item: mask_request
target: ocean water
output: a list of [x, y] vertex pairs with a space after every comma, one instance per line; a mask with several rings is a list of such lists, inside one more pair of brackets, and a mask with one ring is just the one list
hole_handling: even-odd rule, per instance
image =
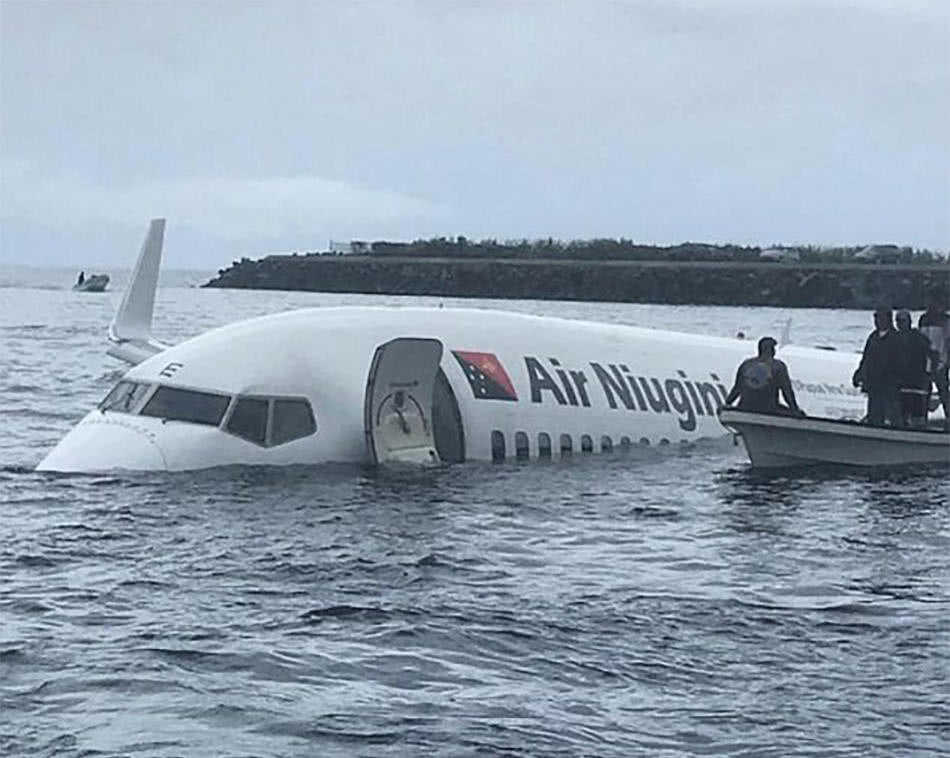
[[[186, 474], [99, 476], [40, 475], [31, 470], [43, 455], [113, 384], [123, 366], [104, 355], [106, 327], [120, 296], [124, 273], [114, 272], [111, 290], [99, 295], [70, 292], [75, 271], [5, 268], [0, 277], [0, 756], [946, 756], [950, 748], [950, 485], [945, 471], [816, 472], [767, 477], [750, 474], [743, 452], [727, 438], [687, 450], [653, 450], [545, 464], [460, 465], [429, 472], [376, 472], [358, 467], [238, 468]], [[865, 313], [570, 303], [474, 301], [480, 305], [721, 334], [779, 334], [791, 314], [793, 342], [858, 350], [871, 324]], [[437, 299], [197, 289], [211, 272], [166, 272], [156, 302], [155, 336], [173, 342], [228, 321], [294, 307], [348, 303], [433, 304]]]

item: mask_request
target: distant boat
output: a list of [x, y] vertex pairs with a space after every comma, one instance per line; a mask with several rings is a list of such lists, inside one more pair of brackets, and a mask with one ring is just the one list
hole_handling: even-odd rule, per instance
[[111, 278], [106, 274], [96, 274], [84, 279], [82, 282], [77, 282], [72, 289], [76, 291], [87, 292], [104, 292]]
[[852, 421], [810, 417], [799, 418], [749, 412], [723, 406], [719, 411], [719, 421], [742, 438], [753, 468], [776, 468], [820, 464], [869, 467], [940, 463], [950, 465], [950, 434], [933, 429], [921, 430], [870, 426]]

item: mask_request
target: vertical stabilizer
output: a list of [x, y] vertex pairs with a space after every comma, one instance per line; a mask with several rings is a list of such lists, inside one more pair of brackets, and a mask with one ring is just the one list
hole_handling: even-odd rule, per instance
[[[164, 238], [165, 218], [152, 220], [119, 306], [110, 324], [109, 331], [109, 341], [126, 346], [126, 350], [111, 349], [109, 353], [130, 362], [136, 362], [166, 347], [151, 339], [151, 327]], [[129, 351], [133, 355], [125, 355]]]

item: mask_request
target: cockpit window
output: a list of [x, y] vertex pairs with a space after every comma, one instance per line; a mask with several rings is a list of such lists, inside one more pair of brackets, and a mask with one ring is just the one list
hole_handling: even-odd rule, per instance
[[276, 446], [311, 435], [316, 431], [316, 424], [310, 403], [306, 399], [286, 398], [240, 397], [239, 395], [224, 427], [227, 432], [258, 445], [266, 447]]
[[225, 427], [230, 433], [259, 445], [265, 445], [267, 424], [267, 399], [244, 397], [238, 399]]
[[115, 386], [99, 404], [99, 410], [126, 413], [134, 413], [137, 407], [149, 389], [150, 384], [134, 382], [127, 380], [121, 380]]
[[274, 399], [270, 441], [272, 445], [278, 445], [313, 434], [316, 430], [316, 425], [309, 401], [301, 399]]
[[160, 386], [142, 409], [141, 415], [215, 426], [219, 425], [230, 400], [229, 396], [213, 393], [196, 391], [164, 386]]

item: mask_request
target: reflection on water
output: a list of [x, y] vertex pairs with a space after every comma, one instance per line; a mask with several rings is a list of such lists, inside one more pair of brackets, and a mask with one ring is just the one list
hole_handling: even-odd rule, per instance
[[[543, 463], [450, 465], [424, 471], [343, 466], [221, 469], [194, 473], [93, 476], [35, 474], [31, 467], [115, 382], [116, 364], [103, 355], [104, 333], [118, 294], [88, 301], [71, 292], [6, 289], [0, 315], [0, 398], [6, 423], [0, 446], [0, 754], [12, 756], [351, 755], [938, 755], [947, 745], [946, 621], [950, 602], [950, 486], [945, 470], [847, 472], [819, 468], [762, 475], [749, 471], [743, 450], [727, 437], [682, 448], [640, 450]], [[159, 291], [156, 327], [172, 341], [230, 320], [294, 306], [386, 300], [297, 293], [228, 292], [167, 288]], [[752, 335], [785, 322], [782, 311], [571, 304], [503, 303], [507, 307], [677, 328], [741, 323]], [[865, 333], [865, 315], [805, 311], [795, 314], [794, 334], [850, 349]]]

